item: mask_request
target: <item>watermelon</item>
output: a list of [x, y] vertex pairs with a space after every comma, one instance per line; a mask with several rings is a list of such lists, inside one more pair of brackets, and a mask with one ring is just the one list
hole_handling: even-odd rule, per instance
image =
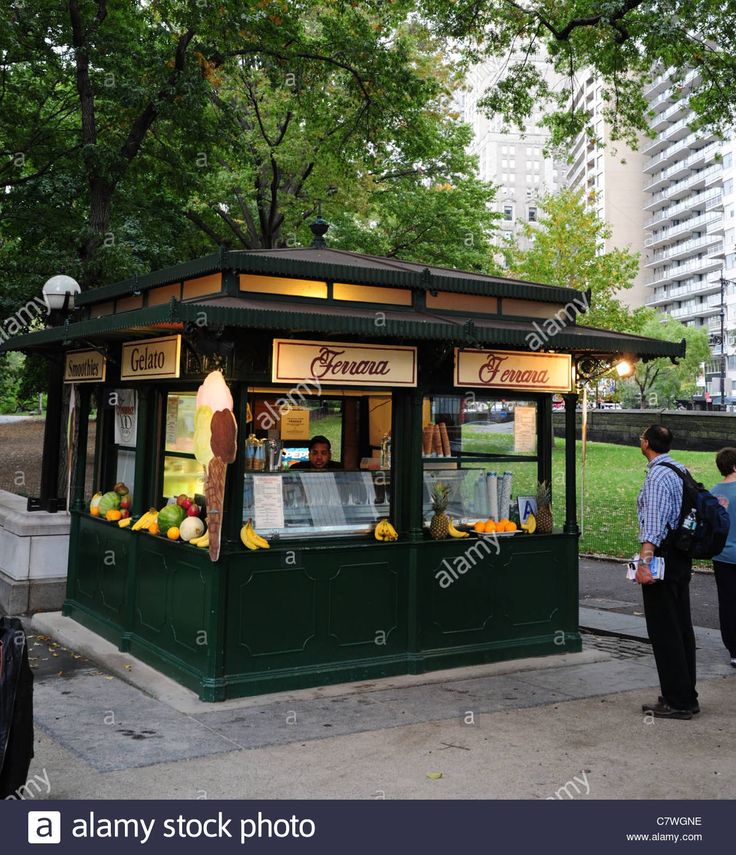
[[99, 501], [97, 505], [99, 511], [99, 515], [103, 518], [105, 518], [108, 511], [113, 510], [118, 510], [120, 505], [120, 495], [113, 491], [104, 494]]
[[186, 516], [185, 510], [180, 506], [176, 504], [169, 504], [159, 511], [157, 521], [160, 534], [165, 536], [169, 528], [174, 526], [179, 527]]

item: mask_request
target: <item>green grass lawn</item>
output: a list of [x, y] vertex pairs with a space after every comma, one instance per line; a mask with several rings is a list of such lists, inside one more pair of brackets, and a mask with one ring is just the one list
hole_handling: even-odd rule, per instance
[[[646, 472], [646, 462], [637, 445], [631, 447], [602, 443], [588, 443], [587, 450], [584, 511], [582, 502], [578, 499], [578, 517], [583, 523], [583, 535], [581, 539], [581, 551], [625, 557], [632, 555], [638, 548], [638, 525], [636, 515], [636, 499]], [[721, 477], [715, 465], [715, 452], [679, 451], [674, 450], [673, 457], [687, 466], [695, 478], [709, 488], [720, 481]], [[554, 504], [556, 523], [564, 521], [564, 476], [560, 485], [557, 481], [558, 473], [564, 473], [564, 440], [557, 439], [553, 454], [553, 468], [556, 500]], [[578, 497], [581, 494], [582, 442], [577, 442], [578, 472]]]
[[[581, 552], [626, 557], [633, 555], [638, 550], [638, 524], [636, 514], [636, 500], [646, 472], [646, 460], [637, 446], [625, 446], [602, 443], [588, 443], [585, 482], [585, 502], [582, 501], [582, 443], [577, 441], [577, 474], [578, 520], [582, 523]], [[465, 451], [483, 451], [500, 454], [513, 453], [513, 434], [482, 433], [472, 423], [463, 427], [463, 447]], [[715, 452], [675, 451], [673, 457], [686, 465], [697, 480], [709, 488], [722, 479], [715, 465]], [[553, 450], [553, 509], [555, 525], [561, 527], [565, 518], [565, 482], [564, 439], [556, 438]], [[536, 463], [500, 463], [496, 464], [476, 464], [500, 472], [507, 469], [513, 473], [513, 496], [536, 494]]]

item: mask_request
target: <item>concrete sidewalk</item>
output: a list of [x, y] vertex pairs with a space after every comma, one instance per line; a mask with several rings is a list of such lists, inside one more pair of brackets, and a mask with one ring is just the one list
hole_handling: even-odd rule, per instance
[[581, 609], [581, 625], [589, 628], [582, 653], [248, 698], [219, 704], [203, 704], [191, 693], [59, 614], [37, 615], [32, 629], [57, 641], [43, 641], [49, 652], [36, 685], [37, 749], [31, 773], [50, 781], [50, 798], [570, 798], [732, 798], [736, 796], [734, 697], [736, 674], [715, 630], [697, 630], [702, 714], [687, 722], [654, 720], [641, 714], [641, 703], [657, 700], [658, 681], [642, 618], [596, 609]]

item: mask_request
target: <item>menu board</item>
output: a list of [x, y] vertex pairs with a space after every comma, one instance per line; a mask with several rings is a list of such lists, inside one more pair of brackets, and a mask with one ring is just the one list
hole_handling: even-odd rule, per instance
[[116, 444], [126, 446], [135, 446], [137, 433], [137, 420], [136, 391], [131, 389], [119, 389], [114, 391], [117, 397], [115, 407], [115, 433], [114, 440]]
[[514, 409], [514, 453], [528, 453], [532, 454], [536, 453], [537, 428], [536, 419], [536, 407], [522, 406], [516, 406]]
[[282, 486], [282, 479], [277, 476], [263, 476], [253, 475], [255, 525], [256, 529], [279, 529], [284, 528], [284, 506]]

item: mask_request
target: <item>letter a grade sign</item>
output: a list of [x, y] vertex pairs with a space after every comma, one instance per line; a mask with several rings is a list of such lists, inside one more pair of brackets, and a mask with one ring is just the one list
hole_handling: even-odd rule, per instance
[[121, 380], [176, 378], [180, 377], [180, 358], [181, 336], [177, 335], [159, 338], [143, 339], [123, 344], [122, 348], [121, 369], [120, 374]]
[[571, 388], [571, 358], [570, 354], [520, 352], [514, 351], [490, 350], [455, 349], [455, 369], [454, 386], [459, 387], [475, 387], [538, 392], [568, 392]]
[[296, 384], [316, 381], [321, 385], [386, 387], [415, 387], [417, 383], [417, 347], [386, 345], [366, 345], [335, 342], [319, 342], [275, 339], [273, 345], [272, 382]]

